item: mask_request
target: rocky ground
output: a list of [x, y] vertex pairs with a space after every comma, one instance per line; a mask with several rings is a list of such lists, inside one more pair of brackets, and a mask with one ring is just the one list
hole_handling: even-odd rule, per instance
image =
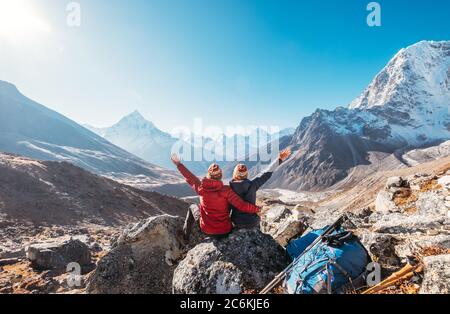
[[[352, 189], [322, 193], [298, 193], [282, 190], [263, 190], [258, 196], [262, 221], [260, 230], [236, 230], [225, 240], [216, 240], [204, 237], [196, 230], [189, 243], [185, 243], [181, 234], [183, 220], [181, 216], [163, 214], [143, 219], [126, 227], [97, 225], [90, 223], [79, 224], [75, 227], [49, 226], [3, 222], [0, 235], [0, 293], [256, 293], [289, 263], [283, 248], [292, 239], [313, 228], [320, 228], [334, 221], [345, 212], [352, 221], [345, 226], [357, 234], [375, 261], [381, 265], [383, 279], [410, 264], [419, 266], [413, 275], [377, 293], [450, 293], [450, 215], [450, 164], [447, 158], [443, 160], [396, 172], [380, 173]], [[80, 264], [80, 277], [73, 277], [65, 267], [70, 261]], [[275, 293], [284, 293], [282, 287], [277, 287]]]
[[[38, 227], [34, 229], [24, 230], [15, 226], [0, 229], [0, 275], [0, 293], [40, 294], [45, 293], [80, 293], [84, 291], [86, 273], [92, 271], [94, 265], [110, 248], [112, 243], [118, 236], [120, 232], [116, 227], [92, 226], [82, 227]], [[78, 287], [72, 287], [68, 285], [69, 275], [66, 268], [59, 265], [59, 260], [52, 254], [44, 257], [39, 256], [31, 258], [30, 253], [35, 246], [42, 246], [37, 250], [44, 252], [56, 251], [60, 248], [64, 248], [64, 244], [72, 241], [78, 244], [68, 248], [78, 254], [88, 254], [88, 262], [85, 257], [86, 268], [81, 278], [82, 284]], [[38, 260], [44, 267], [35, 263], [34, 259]], [[68, 262], [76, 261], [76, 257]], [[62, 265], [67, 265], [64, 260]]]
[[370, 253], [373, 259], [381, 265], [383, 278], [399, 270], [407, 264], [415, 264], [419, 263], [423, 265], [422, 271], [406, 281], [401, 282], [381, 293], [450, 293], [450, 267], [448, 263], [450, 256], [450, 172], [448, 168], [433, 174], [419, 173], [405, 177], [392, 177], [388, 179], [384, 187], [378, 194], [373, 203], [366, 207], [356, 208], [352, 211], [342, 210], [331, 210], [325, 207], [318, 207], [314, 209], [308, 209], [299, 205], [295, 207], [282, 201], [265, 209], [263, 226], [281, 245], [285, 245], [286, 239], [307, 226], [314, 228], [321, 228], [332, 222], [346, 211], [353, 224], [345, 226], [356, 233]]
[[[67, 284], [66, 269], [61, 269], [62, 263], [79, 261], [88, 264], [82, 269], [82, 273], [90, 272], [98, 259], [104, 255], [126, 225], [148, 217], [163, 214], [184, 215], [189, 205], [181, 200], [156, 193], [139, 190], [93, 174], [73, 165], [63, 162], [39, 161], [11, 154], [0, 153], [0, 293], [61, 293], [74, 291]], [[38, 250], [30, 251], [29, 248], [39, 246]], [[31, 260], [30, 254], [35, 257], [38, 262]]]
[[[326, 193], [309, 195], [280, 190], [267, 190], [260, 193], [258, 203], [262, 206], [261, 219], [261, 230], [236, 230], [227, 239], [218, 240], [196, 237], [193, 242], [186, 245], [174, 236], [180, 231], [181, 220], [170, 216], [153, 218], [125, 230], [114, 248], [100, 261], [99, 266], [89, 281], [87, 293], [145, 293], [152, 292], [195, 293], [254, 293], [261, 290], [277, 273], [289, 264], [283, 248], [290, 240], [313, 228], [321, 228], [334, 221], [345, 212], [351, 220], [344, 226], [359, 236], [374, 261], [381, 266], [382, 280], [409, 265], [414, 265], [414, 273], [392, 285], [377, 292], [391, 294], [450, 293], [450, 270], [448, 261], [450, 256], [450, 218], [449, 214], [450, 164], [440, 163], [438, 167], [430, 166], [428, 173], [416, 173], [403, 177], [389, 177], [368, 206], [351, 209], [322, 206], [336, 195]], [[274, 293], [284, 293], [282, 287], [278, 287]], [[127, 272], [127, 275], [113, 275]], [[148, 287], [148, 281], [155, 283]], [[138, 278], [132, 282], [129, 278]]]

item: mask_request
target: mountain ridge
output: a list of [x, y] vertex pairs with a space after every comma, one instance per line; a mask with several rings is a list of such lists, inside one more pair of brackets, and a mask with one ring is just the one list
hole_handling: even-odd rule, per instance
[[0, 81], [0, 151], [22, 155], [28, 157], [42, 160], [67, 161], [94, 173], [103, 175], [118, 180], [125, 180], [132, 185], [134, 177], [139, 176], [139, 186], [150, 189], [163, 184], [171, 184], [183, 182], [178, 174], [147, 162], [116, 146], [91, 131], [62, 115], [26, 97], [11, 83]]
[[0, 200], [0, 216], [11, 221], [18, 221], [40, 225], [50, 224], [65, 225], [88, 223], [119, 226], [136, 219], [164, 213], [176, 215], [182, 215], [186, 209], [186, 203], [175, 198], [137, 189], [117, 182], [102, 176], [98, 176], [68, 162], [42, 161], [7, 153], [0, 153]]
[[[283, 129], [273, 134], [269, 134], [266, 130], [259, 128], [254, 128], [250, 134], [242, 134], [228, 135], [222, 134], [214, 138], [206, 136], [197, 136], [194, 134], [182, 134], [178, 137], [163, 131], [156, 127], [154, 123], [146, 119], [139, 111], [135, 111], [123, 117], [116, 123], [110, 127], [102, 128], [97, 128], [92, 126], [86, 125], [86, 127], [116, 145], [126, 150], [151, 163], [171, 169], [175, 169], [169, 158], [173, 147], [176, 143], [189, 148], [197, 156], [200, 154], [206, 154], [209, 150], [204, 147], [215, 148], [215, 156], [225, 156], [227, 160], [236, 158], [234, 150], [231, 154], [223, 147], [224, 140], [228, 143], [247, 143], [251, 149], [256, 149], [258, 139], [267, 142], [267, 138], [277, 138], [281, 136], [285, 136], [293, 133], [296, 129], [290, 128]], [[213, 161], [197, 161], [183, 160], [186, 164], [195, 174], [204, 175], [209, 165]], [[224, 166], [229, 162], [220, 160], [216, 162]]]
[[[450, 102], [450, 41], [436, 42], [423, 41], [403, 49], [392, 58], [387, 65], [377, 75], [365, 91], [347, 107], [339, 107], [334, 110], [319, 109], [310, 116], [303, 118], [295, 132], [281, 148], [291, 146], [294, 151], [292, 158], [280, 167], [269, 182], [268, 187], [278, 187], [296, 190], [317, 190], [329, 188], [356, 172], [365, 175], [355, 169], [363, 167], [368, 171], [375, 171], [387, 156], [395, 155], [397, 150], [405, 150], [435, 145], [450, 139], [450, 119], [448, 109]], [[398, 167], [405, 166], [400, 158], [393, 158]], [[429, 91], [436, 91], [436, 82], [443, 88], [437, 91], [437, 96]], [[416, 65], [429, 65], [426, 70]], [[259, 164], [254, 167], [260, 171], [263, 167]], [[419, 74], [426, 71], [426, 80], [424, 74]]]

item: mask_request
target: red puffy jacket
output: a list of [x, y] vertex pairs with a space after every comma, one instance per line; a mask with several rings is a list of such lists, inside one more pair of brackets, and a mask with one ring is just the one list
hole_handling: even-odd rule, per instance
[[217, 235], [230, 233], [232, 229], [232, 225], [230, 215], [230, 204], [234, 207], [244, 212], [251, 213], [255, 213], [259, 212], [259, 208], [252, 204], [243, 201], [229, 186], [225, 186], [222, 181], [213, 180], [205, 178], [202, 181], [188, 170], [184, 165], [179, 164], [177, 168], [185, 178], [187, 182], [195, 191], [200, 197], [200, 226], [203, 232], [210, 235]]

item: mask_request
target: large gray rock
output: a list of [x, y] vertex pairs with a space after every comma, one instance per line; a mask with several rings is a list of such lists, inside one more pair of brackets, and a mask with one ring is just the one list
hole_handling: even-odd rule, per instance
[[377, 194], [377, 196], [375, 202], [375, 209], [377, 212], [384, 213], [397, 212], [400, 210], [395, 204], [392, 199], [392, 193], [391, 193], [387, 191], [382, 191]]
[[[393, 200], [397, 192], [402, 193], [403, 197], [407, 197], [412, 192], [406, 188], [397, 188], [405, 184], [391, 178], [393, 182], [386, 183], [390, 187], [389, 191], [384, 190], [378, 193], [375, 203], [376, 212], [368, 219], [373, 222], [373, 231], [380, 233], [401, 234], [413, 234], [417, 233], [428, 234], [432, 234], [447, 233], [449, 222], [448, 210], [445, 203], [445, 198], [447, 194], [443, 189], [438, 188], [425, 192], [418, 190], [414, 192], [416, 196], [409, 199], [409, 207], [416, 210], [411, 212], [407, 212], [396, 206]], [[417, 182], [413, 180], [411, 182], [418, 185], [431, 181], [428, 177], [424, 182], [421, 181]], [[391, 189], [398, 189], [392, 193]]]
[[270, 235], [283, 247], [287, 245], [290, 240], [302, 235], [309, 225], [308, 220], [311, 218], [303, 211], [304, 207], [297, 206], [294, 210], [290, 210], [284, 205], [277, 205], [268, 209], [262, 219], [261, 228], [263, 232]]
[[391, 177], [387, 179], [386, 184], [386, 189], [395, 188], [409, 187], [409, 182], [401, 177]]
[[404, 260], [408, 257], [412, 256], [423, 249], [433, 247], [437, 247], [446, 249], [450, 249], [450, 235], [446, 234], [440, 234], [431, 236], [427, 235], [422, 235], [416, 234], [410, 237], [406, 237], [402, 243], [396, 246], [396, 251], [398, 256]]
[[282, 248], [271, 236], [264, 234], [258, 230], [236, 230], [229, 237], [219, 240], [207, 240], [193, 248], [179, 264], [175, 270], [173, 278], [173, 293], [199, 294], [237, 294], [249, 289], [262, 289], [279, 272], [288, 265], [286, 254]]
[[408, 215], [397, 213], [382, 216], [373, 226], [373, 231], [380, 233], [403, 234], [407, 233], [411, 234], [416, 232], [425, 233], [432, 231], [439, 232], [444, 230], [446, 225], [448, 226], [449, 219], [445, 215], [423, 214]]
[[445, 198], [432, 191], [433, 192], [429, 192], [421, 193], [417, 201], [416, 200], [416, 205], [418, 213], [426, 215], [434, 214], [441, 215], [445, 217], [447, 214], [448, 210], [445, 204]]
[[271, 233], [272, 237], [282, 246], [285, 247], [289, 242], [291, 240], [300, 236], [307, 230], [308, 226], [306, 220], [296, 216], [292, 215], [277, 225], [275, 232]]
[[177, 262], [185, 251], [182, 241], [182, 234], [183, 218], [174, 216], [162, 215], [163, 216], [152, 217], [133, 225], [125, 229], [110, 252], [100, 260], [96, 269], [88, 281], [87, 293], [104, 294], [138, 294], [171, 293], [172, 275]]
[[336, 210], [327, 208], [328, 207], [321, 207], [323, 208], [319, 208], [315, 209], [315, 213], [308, 221], [310, 228], [317, 230], [321, 229], [334, 223], [344, 214], [344, 211], [341, 209]]
[[424, 265], [424, 277], [421, 288], [420, 293], [423, 294], [450, 294], [450, 255], [441, 255], [426, 257], [423, 259]]
[[38, 243], [29, 245], [26, 249], [26, 256], [31, 262], [32, 267], [39, 270], [59, 270], [57, 271], [65, 270], [69, 263], [78, 263], [81, 267], [91, 265], [91, 254], [87, 245], [79, 240], [69, 239], [64, 240], [54, 240], [51, 242]]
[[410, 196], [412, 192], [411, 193], [410, 183], [406, 180], [400, 177], [392, 177], [387, 180], [385, 188], [377, 194], [375, 201], [375, 210], [380, 213], [400, 212], [403, 210], [397, 206], [394, 201], [396, 197], [406, 198]]
[[399, 242], [398, 239], [390, 235], [380, 234], [376, 233], [363, 229], [364, 230], [359, 230], [355, 233], [359, 238], [371, 256], [372, 259], [380, 264], [383, 268], [387, 269], [391, 269], [400, 266], [400, 259], [396, 252], [396, 246]]
[[268, 223], [277, 223], [284, 219], [288, 216], [291, 215], [291, 212], [286, 206], [282, 205], [272, 206], [266, 213], [265, 216], [265, 221]]
[[0, 259], [15, 258], [22, 258], [26, 257], [26, 253], [24, 249], [25, 248], [12, 249], [5, 247], [4, 247], [0, 245]]

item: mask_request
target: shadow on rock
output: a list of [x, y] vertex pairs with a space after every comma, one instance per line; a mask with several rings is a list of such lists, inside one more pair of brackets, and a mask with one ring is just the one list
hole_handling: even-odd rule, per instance
[[286, 267], [289, 262], [285, 252], [281, 246], [269, 235], [264, 234], [258, 230], [236, 230], [227, 238], [218, 240], [208, 239], [194, 247], [180, 263], [175, 270], [173, 277], [173, 293], [200, 294], [239, 294], [247, 290], [262, 289], [275, 275]]

